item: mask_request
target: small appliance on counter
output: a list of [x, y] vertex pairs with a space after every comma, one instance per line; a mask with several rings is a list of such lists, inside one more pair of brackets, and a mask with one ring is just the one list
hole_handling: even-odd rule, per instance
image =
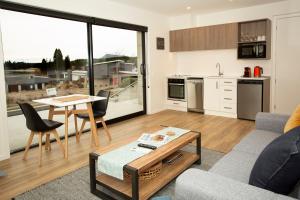
[[251, 68], [249, 67], [245, 67], [244, 69], [244, 73], [243, 77], [251, 77]]
[[259, 66], [256, 66], [254, 69], [254, 77], [261, 77], [261, 76], [263, 73], [263, 68]]

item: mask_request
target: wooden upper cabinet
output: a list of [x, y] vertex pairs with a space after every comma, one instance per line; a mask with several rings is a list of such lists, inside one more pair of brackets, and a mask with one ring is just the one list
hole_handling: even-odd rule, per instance
[[187, 51], [205, 50], [220, 49], [227, 49], [236, 48], [237, 44], [237, 37], [238, 33], [237, 32], [238, 28], [237, 23], [233, 23], [229, 24], [225, 24], [210, 26], [179, 30], [170, 31], [170, 52]]
[[194, 28], [190, 29], [191, 31], [191, 38], [190, 43], [191, 47], [190, 49], [191, 51], [200, 50], [205, 50], [206, 48], [206, 38], [207, 32], [206, 28], [202, 27], [197, 27], [199, 28]]
[[230, 49], [237, 48], [238, 38], [238, 24], [236, 23], [230, 23], [225, 26], [225, 35], [226, 33], [225, 38], [226, 38], [225, 45], [227, 49]]
[[208, 29], [209, 35], [208, 33], [207, 40], [207, 50], [220, 49], [226, 49], [225, 44], [226, 39], [225, 36], [225, 25], [215, 25], [213, 26], [209, 26]]
[[191, 47], [190, 43], [191, 31], [190, 29], [183, 29], [185, 30], [180, 30], [170, 31], [170, 50], [171, 52], [182, 51], [189, 51]]

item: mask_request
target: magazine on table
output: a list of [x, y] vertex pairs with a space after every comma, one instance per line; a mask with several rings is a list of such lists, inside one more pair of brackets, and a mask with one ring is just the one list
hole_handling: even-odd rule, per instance
[[155, 134], [143, 133], [138, 140], [139, 143], [148, 144], [155, 146], [167, 143], [169, 141], [169, 137], [166, 135], [159, 134]]

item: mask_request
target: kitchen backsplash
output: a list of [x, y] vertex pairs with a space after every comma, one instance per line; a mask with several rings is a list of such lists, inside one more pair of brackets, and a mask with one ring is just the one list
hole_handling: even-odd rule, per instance
[[216, 64], [218, 61], [221, 65], [221, 71], [226, 75], [231, 75], [238, 76], [243, 75], [244, 67], [250, 66], [253, 73], [253, 69], [256, 65], [263, 67], [264, 72], [263, 76], [271, 76], [271, 70], [272, 64], [271, 60], [237, 60], [237, 49], [231, 49], [229, 50], [217, 50], [205, 51], [185, 52], [175, 53], [176, 61], [177, 59], [176, 73], [179, 74], [207, 75], [216, 75], [218, 71]]

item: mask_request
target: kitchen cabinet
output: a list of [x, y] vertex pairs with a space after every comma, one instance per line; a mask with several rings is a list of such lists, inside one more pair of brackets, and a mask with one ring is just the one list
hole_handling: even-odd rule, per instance
[[236, 118], [237, 116], [237, 80], [233, 78], [221, 77], [214, 78], [210, 77], [204, 79], [204, 106], [205, 114], [208, 114], [217, 115]]
[[191, 49], [191, 30], [189, 29], [186, 29], [182, 30], [178, 30], [170, 32], [170, 45], [172, 48], [171, 52], [172, 51], [189, 51], [187, 50]]
[[170, 31], [170, 52], [190, 51], [202, 50], [225, 49], [230, 49], [238, 47], [237, 46], [238, 32], [238, 23], [230, 23], [228, 24], [224, 24], [209, 26], [201, 27], [186, 29]]
[[269, 19], [258, 19], [260, 20], [256, 20], [243, 22], [238, 23], [238, 59], [270, 59], [271, 57], [271, 20]]
[[185, 101], [168, 100], [167, 100], [166, 103], [166, 109], [181, 111], [187, 112], [187, 102]]
[[219, 79], [217, 78], [205, 78], [204, 81], [204, 110], [209, 110], [218, 111], [220, 108], [220, 94]]

